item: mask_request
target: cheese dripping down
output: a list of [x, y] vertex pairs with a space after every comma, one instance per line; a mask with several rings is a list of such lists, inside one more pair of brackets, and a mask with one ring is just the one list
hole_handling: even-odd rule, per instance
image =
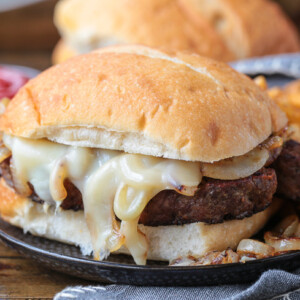
[[[137, 226], [140, 215], [149, 201], [159, 192], [166, 189], [171, 189], [192, 196], [202, 179], [200, 168], [200, 163], [159, 158], [136, 154], [128, 154], [118, 151], [77, 147], [59, 144], [45, 140], [33, 140], [10, 136], [4, 134], [3, 139], [4, 144], [12, 153], [11, 165], [14, 183], [17, 189], [26, 196], [30, 196], [30, 189], [28, 183], [32, 185], [36, 193], [46, 204], [59, 206], [67, 194], [63, 184], [66, 177], [79, 189], [82, 194], [85, 218], [91, 235], [95, 258], [101, 260], [107, 257], [110, 253], [119, 249], [122, 245], [126, 246], [137, 264], [145, 264], [147, 256], [147, 241], [144, 235], [139, 231]], [[120, 219], [121, 223], [116, 220], [116, 216]]]
[[[143, 234], [139, 231], [137, 226], [140, 215], [149, 201], [162, 190], [171, 189], [183, 194], [193, 196], [203, 176], [226, 180], [232, 180], [249, 176], [264, 166], [269, 157], [269, 149], [274, 144], [271, 137], [268, 147], [257, 147], [244, 155], [212, 163], [189, 162], [177, 160], [159, 158], [136, 154], [128, 154], [118, 151], [69, 146], [56, 143], [45, 140], [33, 140], [15, 137], [4, 134], [0, 162], [12, 154], [11, 168], [15, 189], [24, 196], [29, 196], [32, 192], [28, 183], [32, 185], [37, 195], [45, 201], [46, 205], [56, 205], [57, 210], [67, 195], [64, 185], [64, 180], [68, 178], [80, 191], [83, 198], [85, 216], [93, 243], [95, 259], [104, 259], [111, 252], [118, 250], [122, 245], [126, 246], [137, 264], [145, 264], [147, 253], [147, 241]], [[120, 219], [121, 223], [117, 221], [115, 215]]]

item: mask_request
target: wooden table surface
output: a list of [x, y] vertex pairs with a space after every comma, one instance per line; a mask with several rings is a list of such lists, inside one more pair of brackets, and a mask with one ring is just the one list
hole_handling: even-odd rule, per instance
[[37, 263], [33, 260], [26, 258], [15, 251], [8, 248], [0, 242], [0, 299], [52, 299], [55, 294], [68, 286], [94, 284], [90, 282], [56, 272], [48, 269]]

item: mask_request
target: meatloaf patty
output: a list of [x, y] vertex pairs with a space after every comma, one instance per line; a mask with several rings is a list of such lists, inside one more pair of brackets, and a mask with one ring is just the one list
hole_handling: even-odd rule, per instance
[[[139, 221], [142, 224], [151, 226], [168, 225], [176, 225], [196, 222], [215, 223], [219, 223], [225, 220], [236, 219], [241, 219], [263, 210], [271, 204], [272, 198], [276, 190], [277, 182], [275, 172], [272, 168], [264, 168], [251, 176], [237, 180], [220, 180], [208, 178], [204, 178], [199, 186], [197, 191], [194, 196], [185, 196], [171, 190], [165, 190], [157, 194], [148, 204], [142, 214]], [[70, 181], [66, 180], [65, 187], [68, 193], [66, 199], [65, 198], [60, 207], [66, 210], [79, 210], [83, 209], [82, 196], [80, 192]], [[1, 174], [9, 185], [13, 187], [12, 178], [9, 165], [9, 158], [0, 164]], [[33, 190], [31, 199], [42, 204], [43, 202]]]
[[281, 195], [293, 200], [300, 201], [300, 143], [293, 140], [288, 140], [285, 144], [280, 155], [277, 160], [273, 163], [272, 167], [276, 170], [278, 181], [278, 188], [277, 192]]
[[164, 225], [177, 225], [196, 222], [215, 223], [220, 223], [225, 220], [236, 219], [242, 219], [263, 210], [271, 204], [273, 196], [276, 190], [277, 183], [275, 171], [269, 168], [264, 168], [251, 176], [236, 180], [220, 180], [208, 178], [203, 178], [198, 190], [193, 197], [181, 195], [174, 191], [166, 190], [159, 193], [148, 203], [140, 218], [140, 223], [151, 226]]

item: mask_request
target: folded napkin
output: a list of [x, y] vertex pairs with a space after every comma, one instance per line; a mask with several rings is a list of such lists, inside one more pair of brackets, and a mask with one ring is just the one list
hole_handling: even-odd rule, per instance
[[268, 299], [289, 300], [300, 299], [300, 268], [292, 273], [278, 270], [271, 270], [263, 273], [258, 281], [253, 284], [222, 285], [206, 287], [143, 287], [124, 285], [90, 286], [83, 287], [81, 286], [68, 287], [55, 296], [53, 300], [68, 300], [73, 299], [84, 300], [88, 299], [92, 300], [96, 299], [103, 300], [145, 300], [178, 299], [183, 300], [194, 299], [237, 300]]
[[[84, 287], [80, 286], [68, 287], [56, 295], [54, 300], [86, 299], [115, 300], [127, 300], [131, 299], [136, 300], [141, 299], [145, 300], [176, 299], [184, 300], [191, 299], [217, 299], [224, 300], [229, 299], [233, 300], [268, 299], [289, 300], [300, 299], [300, 268], [291, 273], [278, 270], [271, 270], [264, 273], [261, 276], [255, 283], [249, 284], [239, 284], [197, 287], [142, 287], [125, 285], [87, 286]], [[231, 66], [237, 70], [252, 76], [263, 74], [267, 76], [269, 86], [282, 85], [287, 83], [292, 79], [287, 77], [300, 78], [300, 53], [282, 55], [270, 56], [258, 59], [254, 58], [231, 63]]]

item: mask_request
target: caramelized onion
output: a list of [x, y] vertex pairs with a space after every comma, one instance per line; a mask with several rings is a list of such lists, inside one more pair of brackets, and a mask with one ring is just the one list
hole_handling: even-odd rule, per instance
[[198, 257], [189, 256], [185, 257], [180, 257], [174, 260], [170, 263], [170, 266], [187, 266], [208, 265], [224, 264], [233, 263], [238, 263], [240, 258], [238, 254], [231, 249], [226, 249], [228, 250], [220, 251], [213, 251], [209, 252], [202, 256]]
[[267, 149], [257, 147], [245, 155], [219, 161], [212, 164], [208, 163], [202, 163], [202, 171], [203, 175], [211, 178], [227, 180], [233, 180], [247, 177], [251, 175], [263, 167], [267, 161], [269, 157], [269, 153]]
[[12, 176], [14, 187], [18, 194], [19, 194], [22, 196], [26, 197], [30, 196], [32, 192], [24, 176], [24, 173], [20, 172], [18, 173], [15, 166], [12, 158], [10, 162], [10, 168]]
[[180, 185], [182, 186], [174, 187], [175, 191], [186, 196], [194, 196], [194, 195], [198, 188], [197, 186], [190, 186]]
[[297, 230], [299, 223], [299, 219], [297, 215], [290, 215], [284, 219], [274, 228], [273, 232], [278, 233], [276, 234], [282, 236], [286, 237], [290, 237], [294, 236]]
[[228, 249], [221, 252], [215, 251], [217, 252], [211, 252], [204, 256], [202, 259], [200, 263], [196, 263], [195, 265], [199, 264], [203, 265], [207, 265], [214, 264], [212, 265], [218, 264], [222, 264], [235, 263], [239, 262], [239, 255], [232, 250], [230, 249]]
[[52, 198], [56, 201], [60, 201], [64, 200], [67, 196], [67, 192], [64, 186], [64, 180], [66, 179], [67, 175], [67, 169], [65, 163], [62, 161], [58, 161], [55, 165], [51, 172], [50, 177], [49, 183], [49, 187]]
[[299, 219], [297, 215], [290, 215], [284, 219], [276, 226], [272, 232], [270, 231], [266, 232], [264, 235], [265, 242], [270, 245], [274, 248], [276, 252], [285, 252], [289, 251], [300, 250], [300, 236], [299, 238], [300, 230]]
[[191, 266], [198, 260], [195, 257], [191, 256], [186, 256], [184, 257], [179, 257], [171, 261], [169, 265], [172, 266]]
[[259, 147], [262, 148], [270, 150], [281, 147], [283, 144], [283, 138], [279, 136], [272, 136], [269, 138], [261, 144], [260, 145]]
[[300, 250], [300, 238], [298, 237], [281, 237], [276, 236], [271, 232], [269, 231], [264, 234], [264, 238], [266, 243], [271, 246], [275, 249], [275, 252], [285, 252], [289, 251]]
[[241, 156], [234, 157], [222, 160], [217, 162], [211, 163], [202, 163], [202, 175], [212, 178], [224, 180], [233, 180], [247, 177], [251, 175], [260, 169], [266, 164], [269, 159], [270, 155], [269, 151], [279, 148], [283, 145], [283, 138], [277, 135], [269, 138], [257, 147], [251, 151]]
[[11, 151], [7, 148], [1, 143], [0, 146], [0, 163], [4, 161], [7, 158], [11, 156]]
[[300, 239], [300, 224], [298, 224], [295, 234], [295, 237], [299, 237]]
[[258, 258], [265, 258], [273, 255], [275, 249], [271, 246], [253, 239], [243, 239], [239, 244], [237, 248], [237, 253], [241, 256], [245, 256]]

